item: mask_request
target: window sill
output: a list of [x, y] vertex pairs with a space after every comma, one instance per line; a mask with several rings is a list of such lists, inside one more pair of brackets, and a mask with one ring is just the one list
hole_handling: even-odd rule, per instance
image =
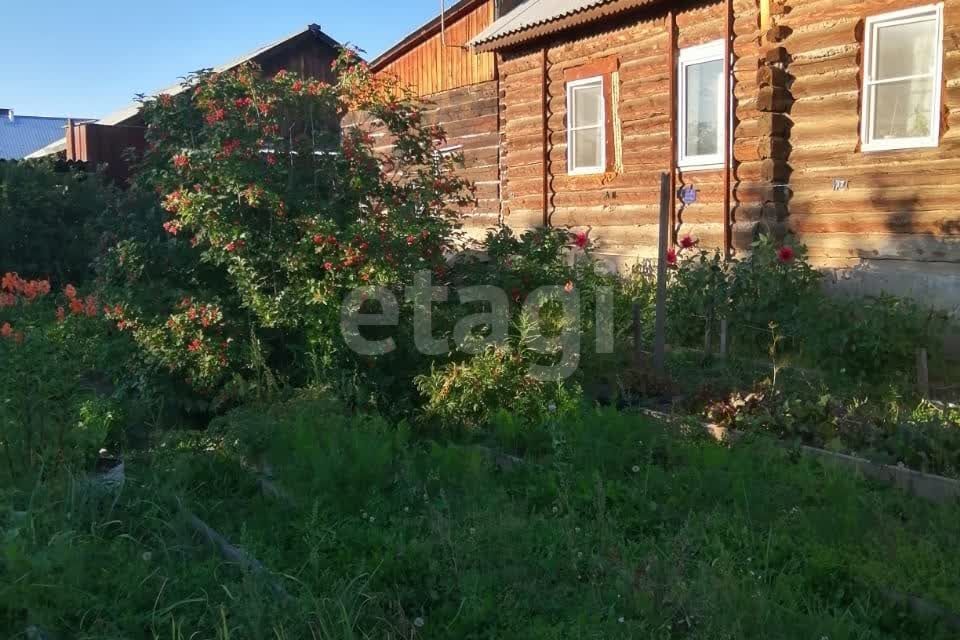
[[607, 171], [603, 168], [595, 167], [597, 168], [587, 168], [571, 170], [567, 172], [567, 175], [572, 176], [576, 176], [580, 177], [587, 176], [603, 176]]
[[899, 139], [901, 140], [894, 140], [870, 143], [862, 145], [861, 151], [865, 153], [872, 153], [888, 151], [902, 151], [918, 149], [927, 149], [939, 147], [939, 141], [927, 140], [923, 140], [919, 141], [915, 140]]
[[718, 170], [724, 168], [724, 163], [722, 162], [716, 163], [713, 162], [709, 163], [700, 163], [678, 164], [677, 167], [679, 170], [687, 172], [706, 171]]

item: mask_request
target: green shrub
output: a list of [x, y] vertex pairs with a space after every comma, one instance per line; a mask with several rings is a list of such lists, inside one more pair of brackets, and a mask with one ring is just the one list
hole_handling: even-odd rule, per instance
[[125, 340], [112, 337], [109, 325], [102, 319], [99, 304], [94, 294], [81, 297], [71, 285], [64, 293], [51, 293], [48, 281], [26, 281], [8, 272], [0, 285], [0, 396], [0, 466], [15, 482], [41, 469], [71, 469], [90, 462], [108, 439], [118, 443], [124, 426], [124, 409], [117, 399], [128, 351]]
[[68, 282], [85, 282], [91, 274], [90, 266], [99, 251], [95, 221], [111, 204], [116, 192], [99, 176], [59, 165], [47, 160], [42, 161], [0, 162], [0, 245], [0, 270], [20, 273], [24, 277], [51, 278], [55, 284], [62, 285]]

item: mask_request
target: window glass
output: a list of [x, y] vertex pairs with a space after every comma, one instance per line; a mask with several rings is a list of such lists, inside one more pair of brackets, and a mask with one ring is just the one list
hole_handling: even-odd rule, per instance
[[723, 61], [716, 60], [686, 66], [686, 104], [685, 125], [686, 131], [685, 156], [705, 156], [719, 153], [720, 104], [722, 99], [721, 79], [723, 68]]

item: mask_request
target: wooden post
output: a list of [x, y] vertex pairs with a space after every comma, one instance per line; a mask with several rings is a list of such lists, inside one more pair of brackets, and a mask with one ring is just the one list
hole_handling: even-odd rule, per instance
[[722, 317], [720, 325], [720, 357], [726, 359], [728, 354], [728, 320]]
[[642, 367], [642, 343], [641, 310], [640, 303], [634, 301], [632, 308], [633, 331], [634, 349], [634, 366], [638, 369]]
[[671, 231], [670, 227], [669, 210], [672, 194], [670, 190], [670, 176], [666, 173], [662, 173], [660, 188], [660, 215], [657, 278], [655, 330], [653, 357], [654, 371], [663, 374], [665, 366], [666, 334], [666, 306], [667, 284], [667, 259], [668, 243]]
[[928, 359], [927, 351], [924, 347], [917, 350], [917, 377], [918, 391], [921, 396], [925, 398], [929, 398], [930, 392], [929, 380]]

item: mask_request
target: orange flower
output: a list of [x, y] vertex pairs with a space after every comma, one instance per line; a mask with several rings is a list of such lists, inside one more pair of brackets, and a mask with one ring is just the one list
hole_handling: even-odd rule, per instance
[[67, 284], [64, 290], [66, 297], [70, 300], [76, 299], [77, 292], [76, 288], [71, 284]]
[[75, 297], [70, 299], [69, 304], [70, 312], [75, 315], [81, 315], [84, 311], [84, 305], [83, 301]]
[[5, 322], [0, 328], [0, 336], [6, 338], [10, 337], [13, 332], [12, 327], [9, 322]]
[[16, 273], [6, 272], [0, 282], [0, 288], [12, 293], [18, 292], [20, 285], [20, 278]]
[[98, 312], [97, 305], [97, 301], [95, 297], [90, 294], [86, 299], [84, 312], [86, 316], [91, 317], [95, 317]]
[[574, 284], [572, 281], [568, 281], [565, 285], [563, 290], [567, 293], [572, 293], [574, 289]]

